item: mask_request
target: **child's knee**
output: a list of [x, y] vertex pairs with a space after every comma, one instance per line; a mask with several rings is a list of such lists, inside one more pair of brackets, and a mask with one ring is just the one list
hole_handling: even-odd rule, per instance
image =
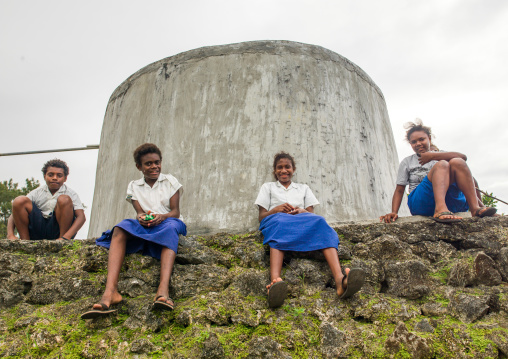
[[454, 158], [449, 161], [449, 165], [452, 167], [467, 167], [467, 163], [461, 158]]
[[72, 199], [67, 195], [60, 195], [57, 199], [57, 204], [59, 207], [66, 206], [72, 206], [73, 204]]
[[444, 160], [441, 160], [437, 162], [433, 167], [438, 166], [438, 168], [444, 168], [448, 169], [450, 167], [450, 163], [448, 161]]
[[13, 210], [20, 208], [23, 208], [27, 206], [31, 206], [32, 205], [32, 201], [26, 196], [18, 196], [13, 200], [12, 205]]
[[112, 239], [113, 237], [116, 239], [126, 239], [127, 237], [127, 232], [123, 229], [119, 227], [114, 227], [112, 234]]

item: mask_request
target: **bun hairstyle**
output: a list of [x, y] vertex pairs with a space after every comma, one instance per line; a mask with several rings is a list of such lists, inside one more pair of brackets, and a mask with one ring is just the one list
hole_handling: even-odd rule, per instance
[[410, 137], [413, 132], [418, 131], [422, 131], [426, 133], [429, 137], [430, 140], [433, 136], [431, 130], [431, 128], [427, 126], [424, 126], [422, 120], [418, 118], [416, 118], [414, 122], [408, 122], [404, 124], [404, 128], [407, 130], [406, 133], [406, 140], [409, 142]]

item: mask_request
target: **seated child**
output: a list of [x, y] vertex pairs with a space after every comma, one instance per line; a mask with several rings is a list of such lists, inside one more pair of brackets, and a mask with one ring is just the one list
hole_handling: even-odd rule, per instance
[[415, 123], [407, 123], [406, 138], [415, 153], [411, 156], [406, 157], [399, 166], [396, 187], [392, 200], [392, 209], [390, 213], [381, 216], [380, 220], [386, 223], [393, 223], [398, 217], [398, 213], [405, 191], [405, 187], [409, 184], [408, 206], [412, 215], [430, 216], [435, 221], [445, 223], [461, 222], [462, 218], [454, 213], [470, 210], [473, 217], [495, 216], [497, 209], [490, 207], [485, 207], [478, 197], [475, 187], [475, 181], [466, 162], [467, 158], [464, 154], [456, 152], [432, 151], [432, 135], [430, 127], [424, 125], [418, 118]]
[[313, 213], [313, 208], [320, 203], [306, 184], [292, 183], [292, 177], [296, 169], [295, 162], [291, 155], [282, 152], [275, 155], [273, 165], [273, 173], [277, 182], [264, 183], [255, 202], [259, 210], [260, 229], [264, 236], [264, 243], [270, 245], [270, 269], [271, 283], [267, 285], [269, 308], [278, 307], [282, 305], [287, 294], [287, 285], [281, 278], [281, 271], [285, 251], [308, 251], [321, 250], [331, 269], [336, 285], [338, 297], [342, 299], [350, 297], [362, 288], [365, 278], [365, 272], [360, 268], [345, 269], [345, 276], [342, 272], [337, 251], [339, 240], [337, 233], [327, 224], [324, 218]]
[[86, 221], [83, 206], [76, 192], [65, 185], [70, 170], [64, 160], [54, 159], [45, 163], [42, 169], [46, 185], [41, 186], [24, 196], [17, 196], [12, 203], [12, 215], [8, 218], [7, 233], [7, 239], [16, 240], [15, 229], [17, 229], [20, 239], [32, 240], [53, 239], [65, 240], [73, 238]]
[[127, 199], [132, 205], [137, 214], [136, 219], [126, 219], [117, 224], [112, 231], [107, 231], [103, 236], [96, 240], [97, 245], [109, 248], [108, 269], [106, 288], [99, 304], [94, 304], [91, 310], [82, 314], [80, 318], [85, 319], [100, 317], [117, 311], [109, 307], [122, 301], [122, 297], [118, 290], [118, 283], [121, 267], [126, 254], [142, 251], [143, 255], [147, 255], [160, 260], [161, 264], [160, 275], [160, 282], [153, 305], [154, 309], [172, 310], [175, 304], [169, 297], [169, 285], [177, 250], [180, 233], [186, 236], [186, 226], [181, 219], [179, 203], [182, 186], [175, 177], [169, 174], [161, 174], [161, 163], [162, 157], [160, 149], [156, 145], [146, 142], [134, 151], [134, 158], [137, 169], [143, 173], [143, 178], [129, 182], [127, 190]]

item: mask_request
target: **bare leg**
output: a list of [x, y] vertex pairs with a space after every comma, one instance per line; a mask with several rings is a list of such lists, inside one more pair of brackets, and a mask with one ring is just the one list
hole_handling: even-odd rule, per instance
[[163, 296], [164, 298], [159, 298], [158, 301], [164, 301], [165, 298], [166, 303], [174, 305], [173, 301], [169, 299], [169, 286], [171, 275], [173, 270], [174, 262], [176, 257], [176, 253], [172, 250], [164, 247], [162, 250], [161, 255], [160, 281], [160, 283], [155, 297]]
[[12, 204], [12, 215], [14, 222], [14, 224], [19, 234], [20, 239], [30, 240], [28, 225], [29, 227], [29, 215], [33, 209], [32, 202], [28, 197], [24, 196], [20, 196], [15, 198]]
[[469, 168], [464, 160], [457, 158], [455, 158], [449, 161], [450, 167], [450, 181], [456, 183], [460, 190], [464, 193], [471, 212], [474, 216], [480, 207], [478, 203], [478, 199], [476, 193], [474, 182], [471, 172]]
[[[343, 284], [347, 287], [347, 278], [343, 282], [344, 276], [342, 272], [338, 255], [336, 248], [329, 247], [331, 248], [326, 248], [321, 250], [324, 255], [327, 262], [331, 270], [336, 284], [337, 292], [339, 296], [343, 294], [345, 290], [345, 287], [343, 287]], [[345, 268], [346, 277], [350, 270], [349, 268]]]
[[270, 271], [271, 283], [265, 287], [268, 289], [276, 282], [282, 281], [281, 274], [282, 266], [283, 264], [284, 252], [280, 250], [274, 248], [270, 248]]
[[72, 199], [66, 195], [60, 195], [57, 200], [57, 203], [54, 210], [54, 214], [59, 225], [60, 231], [60, 238], [64, 236], [64, 235], [70, 228], [72, 224], [74, 217], [74, 211]]
[[[108, 270], [106, 288], [101, 300], [101, 302], [108, 306], [118, 303], [122, 300], [122, 296], [118, 291], [118, 283], [120, 271], [125, 257], [126, 249], [126, 244], [129, 234], [122, 229], [115, 226], [108, 255]], [[100, 304], [94, 304], [93, 309], [101, 310], [102, 308]]]
[[[436, 203], [435, 208], [435, 214], [446, 212], [450, 212], [446, 205], [445, 198], [447, 192], [451, 181], [450, 176], [450, 166], [449, 162], [442, 160], [435, 164], [427, 176], [433, 187], [434, 198]], [[440, 217], [444, 219], [451, 218], [456, 218], [460, 219], [461, 217], [456, 216], [452, 215], [443, 215]]]
[[478, 199], [478, 203], [479, 207], [485, 207], [482, 200], [482, 195], [478, 188], [480, 188], [479, 187], [478, 183], [474, 177], [473, 176], [473, 180], [474, 182], [476, 195]]

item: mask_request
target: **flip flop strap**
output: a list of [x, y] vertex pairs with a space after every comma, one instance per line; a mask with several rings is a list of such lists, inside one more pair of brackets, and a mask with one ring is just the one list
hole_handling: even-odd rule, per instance
[[104, 303], [100, 302], [99, 305], [101, 306], [103, 311], [106, 311], [110, 309], [109, 306], [108, 306]]
[[455, 215], [454, 213], [449, 211], [444, 211], [446, 212], [442, 212], [438, 213], [438, 216], [434, 218], [439, 218], [444, 215]]
[[166, 299], [166, 297], [162, 295], [158, 295], [155, 299], [155, 301], [158, 301], [159, 298], [164, 298], [164, 301], [163, 302], [167, 304], [170, 304], [168, 303], [166, 302], [169, 301], [173, 303], [175, 302], [170, 298], [168, 296]]

